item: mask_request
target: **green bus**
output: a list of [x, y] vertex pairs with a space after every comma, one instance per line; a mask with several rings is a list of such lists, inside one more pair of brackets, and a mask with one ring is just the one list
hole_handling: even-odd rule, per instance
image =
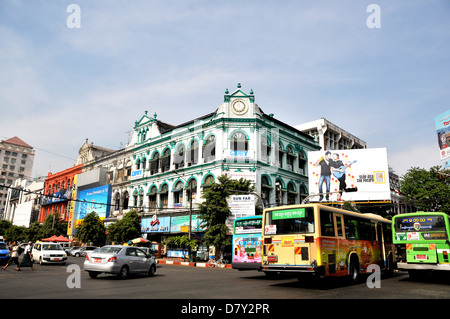
[[441, 212], [416, 212], [393, 216], [393, 239], [395, 255], [395, 260], [398, 270], [407, 270], [411, 278], [421, 273], [436, 271], [450, 271], [450, 262], [449, 258], [450, 252], [450, 228], [449, 215]]

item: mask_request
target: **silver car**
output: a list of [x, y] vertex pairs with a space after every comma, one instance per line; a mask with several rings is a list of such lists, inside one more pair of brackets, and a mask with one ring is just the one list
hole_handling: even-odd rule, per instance
[[133, 273], [146, 273], [150, 276], [153, 276], [156, 270], [156, 263], [154, 258], [152, 258], [143, 251], [137, 247], [114, 245], [109, 245], [96, 249], [89, 255], [87, 255], [84, 263], [84, 270], [88, 271], [90, 278], [96, 278], [101, 273], [116, 274], [119, 278], [124, 279]]

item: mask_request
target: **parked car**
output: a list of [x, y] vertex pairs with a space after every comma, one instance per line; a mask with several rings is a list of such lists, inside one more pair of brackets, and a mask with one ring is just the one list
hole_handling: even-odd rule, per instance
[[65, 265], [67, 258], [67, 254], [59, 244], [55, 243], [42, 242], [38, 242], [34, 244], [32, 251], [33, 260], [39, 262], [40, 264], [49, 263], [59, 263]]
[[155, 259], [148, 255], [141, 249], [137, 247], [116, 245], [108, 245], [97, 249], [87, 256], [84, 263], [84, 270], [88, 271], [90, 278], [96, 278], [100, 273], [115, 274], [118, 278], [125, 279], [131, 274], [140, 273], [146, 273], [150, 276], [153, 276], [156, 270], [156, 264]]
[[10, 257], [10, 252], [8, 247], [6, 243], [4, 242], [0, 242], [0, 264], [6, 264]]
[[64, 249], [66, 251], [67, 255], [71, 255], [71, 252], [75, 250], [79, 250], [77, 249], [81, 248], [81, 246], [75, 246], [71, 247], [68, 247]]
[[93, 246], [82, 246], [84, 247], [80, 247], [77, 249], [71, 250], [70, 254], [73, 256], [77, 257], [84, 256], [89, 252], [91, 252], [97, 248], [99, 247]]

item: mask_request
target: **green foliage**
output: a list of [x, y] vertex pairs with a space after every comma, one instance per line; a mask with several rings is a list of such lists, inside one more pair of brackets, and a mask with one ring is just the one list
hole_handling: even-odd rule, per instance
[[450, 215], [450, 179], [444, 176], [440, 176], [441, 170], [438, 165], [427, 170], [416, 167], [409, 169], [405, 175], [401, 178], [400, 190], [403, 195], [416, 206], [418, 210], [432, 212], [442, 211]]
[[84, 243], [91, 243], [95, 246], [104, 246], [106, 239], [106, 228], [101, 220], [95, 212], [90, 212], [92, 213], [87, 214], [83, 220], [82, 224], [76, 227], [77, 230], [76, 235], [79, 240]]
[[54, 215], [49, 215], [41, 225], [39, 222], [32, 223], [29, 228], [22, 226], [18, 226], [14, 225], [10, 222], [5, 220], [0, 221], [0, 234], [4, 236], [6, 240], [10, 242], [15, 241], [36, 241], [53, 236], [65, 235], [67, 231], [67, 223], [62, 221]]
[[173, 244], [177, 247], [184, 248], [188, 248], [192, 250], [195, 250], [198, 246], [198, 242], [194, 239], [189, 239], [187, 235], [182, 235], [184, 236], [176, 236], [170, 237], [165, 240], [164, 244], [167, 245]]
[[233, 190], [237, 190], [249, 192], [254, 191], [254, 187], [251, 184], [251, 182], [242, 178], [239, 180], [233, 180], [225, 175], [222, 175], [217, 178], [218, 183], [212, 183], [208, 189], [203, 193], [202, 197], [206, 200], [199, 205], [199, 216], [205, 226], [206, 230], [203, 240], [205, 244], [214, 246], [216, 249], [216, 257], [220, 256], [226, 246], [231, 244], [231, 238], [228, 236], [229, 230], [225, 223], [226, 220], [231, 214], [228, 204], [226, 200], [228, 196], [243, 193], [230, 191]]
[[61, 235], [65, 235], [67, 232], [67, 225], [69, 225], [65, 222], [62, 222], [57, 216], [53, 214], [46, 217], [37, 234], [37, 236], [36, 240], [40, 240], [41, 239], [50, 237], [54, 235], [58, 236]]
[[112, 242], [117, 243], [124, 243], [135, 238], [140, 237], [141, 233], [141, 222], [139, 217], [137, 211], [133, 209], [126, 213], [122, 219], [112, 224], [107, 227], [108, 237]]

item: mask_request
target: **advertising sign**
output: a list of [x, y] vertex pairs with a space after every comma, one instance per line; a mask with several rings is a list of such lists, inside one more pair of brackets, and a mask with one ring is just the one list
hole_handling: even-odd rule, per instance
[[377, 148], [373, 149], [336, 150], [308, 152], [309, 186], [309, 195], [318, 194], [310, 197], [310, 202], [330, 201], [334, 202], [345, 201], [367, 201], [390, 200], [389, 173], [388, 168], [387, 153], [385, 148]]
[[[75, 220], [74, 215], [76, 207], [77, 201], [73, 200], [70, 202], [69, 213], [69, 217], [68, 224], [67, 235], [73, 235], [74, 231], [74, 224]], [[77, 184], [78, 174], [74, 176], [73, 182], [72, 193], [72, 197], [70, 197], [74, 199], [76, 198], [77, 188]]]
[[[171, 217], [170, 226], [170, 232], [188, 232], [189, 230], [189, 215], [185, 215], [181, 216], [177, 216]], [[205, 229], [200, 226], [201, 220], [199, 219], [199, 215], [192, 215], [191, 218], [191, 231], [202, 231]]]
[[143, 169], [138, 169], [140, 170], [134, 170], [131, 172], [131, 176], [130, 179], [133, 180], [139, 179], [143, 177]]
[[109, 216], [110, 207], [111, 191], [111, 185], [104, 185], [95, 188], [79, 191], [78, 196], [78, 211], [77, 220], [85, 219], [84, 218], [88, 213], [94, 212], [101, 218], [105, 218]]
[[152, 218], [143, 218], [141, 221], [141, 232], [144, 233], [154, 233], [165, 232], [169, 232], [170, 228], [170, 217], [158, 217], [157, 215], [153, 215]]
[[437, 133], [438, 143], [440, 151], [440, 157], [443, 162], [450, 159], [450, 110], [449, 110], [435, 117], [435, 122]]

